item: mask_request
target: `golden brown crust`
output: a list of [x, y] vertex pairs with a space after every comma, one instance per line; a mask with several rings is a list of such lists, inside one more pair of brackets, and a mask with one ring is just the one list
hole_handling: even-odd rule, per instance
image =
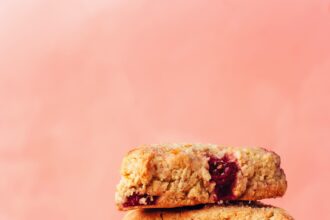
[[144, 209], [129, 211], [123, 220], [294, 220], [285, 210], [275, 207], [264, 205], [258, 202], [258, 205], [243, 205], [243, 204], [223, 206], [213, 205], [197, 207], [182, 208], [170, 209]]
[[215, 185], [211, 180], [208, 163], [209, 155], [213, 155], [217, 157], [222, 157], [225, 155], [229, 155], [234, 158], [239, 167], [236, 181], [233, 191], [235, 199], [244, 200], [257, 200], [268, 198], [283, 196], [287, 188], [287, 184], [284, 172], [280, 167], [280, 157], [273, 152], [260, 148], [248, 148], [224, 147], [208, 144], [204, 145], [200, 144], [168, 144], [164, 145], [147, 145], [139, 147], [129, 152], [123, 161], [121, 170], [122, 178], [117, 188], [116, 197], [116, 204], [120, 210], [125, 210], [137, 208], [136, 206], [132, 207], [123, 207], [127, 197], [136, 193], [141, 195], [145, 194], [157, 197], [157, 201], [155, 205], [143, 205], [145, 200], [141, 200], [141, 207], [146, 208], [167, 208], [183, 206], [190, 206], [200, 204], [215, 203], [214, 189]]

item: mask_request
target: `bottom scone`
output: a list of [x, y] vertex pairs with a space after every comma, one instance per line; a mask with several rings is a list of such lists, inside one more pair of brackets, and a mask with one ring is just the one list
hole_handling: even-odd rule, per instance
[[234, 203], [218, 205], [203, 205], [191, 207], [178, 208], [170, 209], [144, 209], [129, 211], [127, 215], [124, 218], [124, 220], [293, 220], [293, 218], [282, 209], [275, 207], [263, 204], [259, 202], [236, 202]]

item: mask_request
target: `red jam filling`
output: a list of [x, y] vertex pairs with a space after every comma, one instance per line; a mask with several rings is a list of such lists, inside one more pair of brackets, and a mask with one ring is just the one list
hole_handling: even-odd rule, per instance
[[209, 170], [211, 177], [211, 181], [212, 181], [216, 183], [214, 191], [215, 191], [216, 199], [217, 201], [222, 200], [231, 200], [236, 198], [233, 194], [233, 189], [236, 182], [237, 174], [238, 170], [239, 170], [238, 166], [236, 162], [230, 159], [228, 155], [223, 156], [225, 157], [219, 158], [218, 158], [214, 156], [210, 156], [208, 163], [209, 165]]
[[[158, 197], [154, 196], [150, 196], [146, 194], [141, 195], [136, 193], [132, 194], [134, 195], [129, 196], [126, 198], [126, 202], [124, 203], [123, 204], [124, 207], [138, 206], [145, 205], [155, 205]], [[144, 204], [140, 204], [140, 199], [143, 199], [141, 198], [145, 198], [145, 202]]]

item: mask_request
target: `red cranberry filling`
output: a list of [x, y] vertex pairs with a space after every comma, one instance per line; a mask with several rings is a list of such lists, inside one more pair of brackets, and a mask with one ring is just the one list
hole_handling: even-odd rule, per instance
[[[154, 196], [150, 196], [146, 194], [141, 195], [136, 193], [132, 194], [134, 195], [129, 196], [126, 198], [126, 202], [124, 203], [123, 204], [124, 207], [136, 206], [145, 205], [153, 205], [155, 204], [158, 197]], [[145, 203], [141, 204], [139, 200], [143, 198], [145, 198]]]
[[235, 184], [238, 170], [239, 170], [238, 166], [235, 161], [231, 160], [230, 159], [228, 155], [223, 156], [225, 157], [219, 158], [212, 156], [211, 155], [208, 162], [209, 166], [209, 171], [211, 175], [211, 181], [213, 181], [216, 183], [215, 190], [216, 199], [217, 201], [222, 200], [229, 199], [227, 200], [235, 199], [235, 196], [233, 194], [233, 188]]

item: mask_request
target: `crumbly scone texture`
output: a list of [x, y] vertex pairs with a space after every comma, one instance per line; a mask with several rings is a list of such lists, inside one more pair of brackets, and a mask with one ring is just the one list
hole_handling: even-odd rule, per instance
[[285, 175], [283, 171], [280, 167], [280, 157], [273, 152], [262, 148], [252, 147], [226, 147], [210, 144], [160, 144], [158, 145], [146, 145], [138, 147], [132, 150], [127, 154], [122, 163], [121, 172], [122, 177], [118, 185], [115, 198], [116, 204], [119, 210], [127, 210], [137, 208], [140, 206], [124, 207], [123, 205], [128, 197], [134, 194], [147, 195], [157, 198], [156, 205], [145, 205], [145, 199], [141, 199], [140, 203], [142, 208], [168, 208], [213, 203], [217, 202], [214, 193], [215, 183], [211, 181], [208, 162], [210, 154], [219, 158], [228, 155], [235, 160], [239, 167], [235, 184], [233, 188], [234, 200], [257, 200], [283, 196], [287, 187], [287, 183]]
[[211, 205], [203, 207], [196, 207], [169, 209], [147, 209], [133, 210], [128, 212], [124, 218], [124, 220], [294, 220], [285, 210], [275, 207], [263, 205], [260, 203], [257, 205], [235, 205], [223, 206]]

